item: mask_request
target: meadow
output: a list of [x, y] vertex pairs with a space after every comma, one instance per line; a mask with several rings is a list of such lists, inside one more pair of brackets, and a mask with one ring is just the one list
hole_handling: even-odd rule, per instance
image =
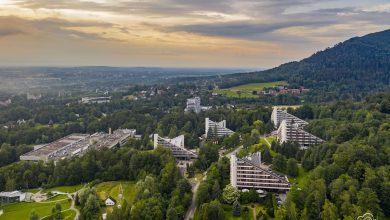
[[261, 91], [265, 88], [287, 85], [287, 81], [273, 81], [275, 82], [255, 83], [247, 84], [229, 88], [225, 89], [214, 89], [213, 93], [215, 93], [232, 98], [256, 98], [260, 96], [253, 94], [254, 90], [256, 92]]

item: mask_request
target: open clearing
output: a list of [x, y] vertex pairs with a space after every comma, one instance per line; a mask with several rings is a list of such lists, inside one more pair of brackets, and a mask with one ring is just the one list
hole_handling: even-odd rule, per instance
[[[4, 206], [0, 209], [3, 209], [4, 213], [1, 217], [0, 215], [0, 220], [18, 220], [29, 219], [32, 211], [36, 212], [40, 218], [51, 214], [51, 210], [55, 205], [57, 201], [62, 207], [62, 211], [70, 208], [71, 204], [68, 200], [60, 197], [56, 197], [58, 198], [53, 198], [53, 200], [47, 200], [49, 201], [44, 203], [40, 203], [32, 202], [33, 203], [23, 202], [17, 203]], [[64, 212], [64, 216], [67, 215], [72, 215]]]
[[225, 89], [216, 89], [212, 92], [222, 95], [233, 98], [257, 98], [258, 96], [259, 95], [254, 95], [253, 92], [256, 91], [256, 92], [261, 91], [265, 88], [279, 86], [287, 85], [287, 81], [275, 81], [275, 82], [255, 83], [247, 84], [229, 88]]
[[126, 201], [130, 204], [133, 202], [135, 195], [135, 184], [134, 182], [126, 181], [113, 181], [109, 182], [104, 182], [97, 185], [96, 184], [96, 189], [100, 199], [105, 200], [109, 195], [117, 201], [119, 201], [118, 197], [122, 187], [123, 192], [123, 196]]

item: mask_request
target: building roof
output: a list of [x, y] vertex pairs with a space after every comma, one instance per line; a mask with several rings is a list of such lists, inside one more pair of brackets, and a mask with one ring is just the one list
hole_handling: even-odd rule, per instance
[[116, 204], [117, 203], [115, 199], [110, 196], [105, 200], [106, 203], [109, 199], [110, 200]]
[[3, 191], [5, 192], [0, 192], [0, 197], [18, 197], [22, 195], [23, 193], [19, 191], [13, 191], [9, 192]]

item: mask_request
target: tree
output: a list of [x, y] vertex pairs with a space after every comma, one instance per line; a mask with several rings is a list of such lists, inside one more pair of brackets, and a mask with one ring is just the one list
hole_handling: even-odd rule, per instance
[[298, 167], [297, 160], [293, 158], [289, 158], [287, 162], [287, 166], [286, 171], [287, 175], [294, 177], [297, 177], [298, 175]]
[[260, 134], [263, 134], [265, 129], [265, 127], [264, 122], [260, 120], [257, 120], [253, 122], [253, 126], [256, 127], [254, 128], [258, 130]]
[[337, 208], [333, 203], [326, 199], [324, 204], [323, 207], [323, 211], [321, 213], [321, 219], [324, 220], [333, 220], [338, 219], [338, 212]]
[[274, 169], [281, 172], [285, 172], [286, 168], [286, 160], [284, 156], [280, 154], [276, 154], [274, 158], [273, 157], [273, 161], [272, 163], [273, 169]]
[[52, 216], [53, 220], [62, 220], [63, 218], [62, 211], [61, 213], [62, 208], [60, 204], [58, 203], [56, 203], [54, 207], [52, 209]]
[[272, 157], [270, 151], [268, 147], [263, 145], [264, 146], [262, 152], [262, 160], [264, 163], [271, 164], [272, 162]]
[[228, 204], [231, 204], [239, 198], [240, 194], [238, 190], [230, 184], [229, 184], [224, 188], [222, 196], [224, 201]]
[[32, 211], [30, 216], [30, 220], [38, 220], [39, 218], [38, 214], [34, 211]]
[[215, 200], [209, 203], [205, 203], [200, 207], [199, 214], [200, 212], [198, 219], [206, 219], [221, 220], [225, 219], [224, 216], [224, 212], [222, 207], [219, 201]]
[[212, 199], [216, 199], [218, 200], [220, 198], [221, 194], [221, 190], [218, 180], [215, 180], [212, 188]]
[[233, 216], [239, 217], [240, 215], [241, 217], [241, 206], [238, 200], [236, 200], [233, 204]]

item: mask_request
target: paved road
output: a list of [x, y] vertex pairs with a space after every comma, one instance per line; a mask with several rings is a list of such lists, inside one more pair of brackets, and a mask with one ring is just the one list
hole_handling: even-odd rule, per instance
[[231, 155], [236, 154], [239, 150], [243, 148], [243, 145], [242, 145], [238, 147], [233, 151], [231, 152], [226, 154], [225, 156], [228, 158], [230, 158]]
[[196, 201], [195, 203], [196, 195], [197, 191], [201, 182], [202, 181], [206, 180], [207, 176], [207, 172], [208, 171], [204, 172], [204, 176], [202, 180], [198, 180], [192, 188], [193, 196], [191, 204], [187, 211], [184, 219], [187, 220], [193, 219], [196, 209]]

